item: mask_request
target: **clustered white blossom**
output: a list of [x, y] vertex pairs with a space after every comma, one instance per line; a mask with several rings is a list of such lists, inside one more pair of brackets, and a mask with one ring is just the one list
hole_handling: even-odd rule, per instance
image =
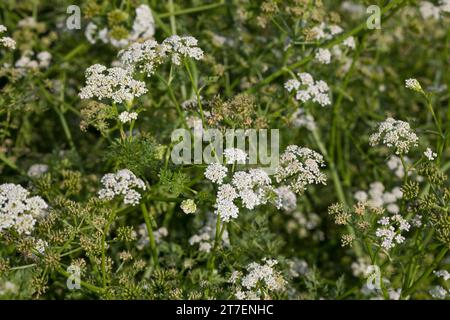
[[387, 211], [393, 214], [397, 214], [400, 209], [396, 202], [402, 198], [403, 194], [400, 187], [395, 187], [390, 191], [385, 191], [385, 187], [382, 183], [377, 181], [370, 184], [368, 192], [361, 190], [355, 192], [354, 197], [358, 202], [366, 202], [370, 207], [379, 208], [385, 206]]
[[400, 244], [404, 242], [405, 238], [401, 233], [403, 231], [409, 231], [410, 225], [403, 217], [398, 214], [391, 216], [386, 216], [380, 219], [378, 223], [382, 226], [376, 229], [375, 235], [380, 238], [382, 242], [381, 245], [384, 249], [388, 250], [394, 247], [396, 244]]
[[308, 148], [296, 146], [291, 144], [281, 156], [279, 165], [276, 169], [275, 178], [278, 183], [283, 182], [287, 182], [292, 191], [299, 194], [303, 193], [306, 189], [307, 185], [312, 184], [326, 184], [326, 175], [320, 171], [320, 167], [324, 166], [323, 156], [316, 152]]
[[30, 197], [30, 193], [26, 189], [19, 185], [8, 183], [0, 185], [0, 233], [4, 230], [15, 230], [19, 235], [23, 234], [30, 235], [38, 219], [43, 217], [46, 213], [48, 206], [42, 198], [38, 196], [34, 196]]
[[[11, 50], [15, 50], [16, 46], [16, 42], [10, 37], [4, 36], [6, 37], [0, 37], [0, 46], [2, 46], [6, 48]], [[0, 24], [0, 34], [1, 34], [7, 31], [7, 28], [3, 25]]]
[[309, 130], [312, 131], [316, 128], [316, 124], [314, 119], [312, 115], [306, 113], [304, 108], [299, 108], [292, 114], [291, 118], [291, 122], [293, 126], [297, 128], [304, 127]]
[[412, 79], [406, 79], [405, 82], [405, 87], [409, 89], [421, 93], [419, 92], [423, 92], [423, 90], [418, 80], [416, 79]]
[[204, 174], [206, 178], [214, 183], [221, 185], [223, 183], [223, 179], [227, 176], [227, 171], [228, 171], [226, 167], [220, 164], [216, 163], [212, 163], [207, 167]]
[[134, 173], [127, 169], [123, 169], [115, 173], [109, 173], [103, 176], [101, 180], [103, 187], [98, 193], [100, 199], [112, 200], [114, 198], [118, 196], [123, 196], [123, 200], [124, 204], [129, 204], [134, 205], [138, 204], [141, 198], [140, 193], [135, 190], [136, 188], [146, 190], [145, 183], [140, 179], [135, 176]]
[[232, 181], [232, 183], [238, 192], [239, 196], [240, 197], [245, 208], [251, 210], [260, 205], [266, 204], [268, 199], [267, 194], [268, 190], [271, 190], [271, 179], [265, 171], [261, 169], [250, 169], [248, 173], [243, 171], [239, 171], [234, 174]]
[[[261, 169], [250, 169], [248, 172], [244, 171], [238, 171], [234, 173], [230, 183], [223, 184], [223, 180], [227, 175], [228, 169], [221, 164], [213, 163], [208, 166], [205, 171], [205, 177], [209, 180], [219, 185], [216, 197], [215, 214], [219, 215], [223, 221], [227, 222], [237, 217], [239, 212], [239, 207], [235, 204], [235, 200], [240, 199], [244, 207], [251, 210], [260, 205], [268, 203], [268, 194], [272, 189], [271, 184], [271, 180], [267, 173]], [[228, 164], [245, 161], [247, 155], [242, 149], [234, 149], [228, 148], [224, 152]]]
[[370, 144], [374, 146], [381, 143], [389, 147], [395, 148], [395, 153], [399, 155], [408, 153], [409, 149], [418, 145], [418, 137], [412, 130], [409, 123], [389, 117], [383, 122], [378, 125], [378, 131], [371, 135], [369, 139]]
[[450, 273], [446, 270], [439, 270], [437, 271], [433, 271], [434, 274], [438, 277], [442, 278], [446, 281], [450, 279]]
[[248, 156], [243, 150], [236, 148], [226, 148], [223, 153], [225, 157], [225, 162], [228, 164], [238, 163], [239, 164], [245, 164], [246, 161]]
[[129, 44], [138, 40], [145, 40], [149, 39], [153, 37], [155, 32], [155, 24], [153, 16], [151, 10], [149, 6], [143, 4], [136, 8], [136, 15], [135, 19], [133, 23], [132, 30], [127, 38], [118, 40], [113, 38], [109, 36], [109, 31], [106, 27], [100, 30], [95, 23], [91, 22], [87, 25], [85, 32], [85, 37], [91, 44], [95, 44], [99, 40], [106, 44], [109, 43], [115, 47], [123, 48]]
[[428, 147], [424, 153], [425, 157], [430, 161], [432, 161], [437, 157], [437, 153], [434, 152]]
[[331, 61], [331, 53], [329, 49], [327, 49], [319, 48], [315, 55], [315, 58], [319, 63], [324, 64], [329, 64]]
[[331, 101], [329, 97], [329, 88], [326, 82], [322, 80], [316, 81], [314, 79], [309, 73], [299, 73], [298, 76], [299, 80], [295, 79], [288, 80], [285, 84], [285, 89], [289, 92], [295, 92], [295, 99], [305, 103], [309, 101], [320, 104], [322, 106], [326, 106], [331, 104]]
[[144, 82], [140, 81], [134, 80], [129, 70], [118, 67], [108, 68], [100, 64], [96, 64], [89, 67], [86, 71], [86, 86], [81, 89], [79, 95], [81, 99], [90, 99], [95, 97], [99, 99], [112, 99], [115, 103], [120, 103], [128, 101], [132, 101], [134, 97], [138, 97], [147, 92], [147, 89]]
[[435, 286], [429, 291], [429, 292], [431, 296], [435, 299], [445, 299], [450, 293], [450, 291], [447, 291], [446, 289], [439, 285]]
[[271, 294], [285, 290], [286, 281], [280, 272], [275, 269], [275, 267], [278, 263], [278, 261], [273, 259], [263, 259], [263, 264], [253, 262], [247, 265], [245, 275], [239, 271], [234, 271], [229, 278], [229, 283], [236, 287], [235, 298], [242, 300], [249, 300], [270, 299], [270, 296], [266, 296]]
[[122, 63], [129, 69], [143, 72], [150, 76], [155, 72], [156, 67], [165, 62], [167, 58], [170, 58], [172, 63], [180, 66], [182, 58], [192, 58], [196, 60], [201, 60], [203, 57], [203, 51], [199, 48], [197, 39], [191, 36], [183, 36], [173, 35], [166, 39], [160, 44], [154, 40], [150, 40], [140, 43], [135, 43], [118, 53]]
[[201, 60], [203, 57], [203, 52], [198, 46], [198, 40], [191, 36], [185, 36], [181, 37], [177, 35], [173, 35], [165, 39], [161, 45], [164, 49], [164, 51], [171, 55], [171, 61], [176, 65], [181, 65], [181, 58], [187, 57], [192, 58], [196, 60]]
[[195, 204], [194, 200], [190, 199], [187, 199], [182, 201], [180, 207], [184, 213], [188, 214], [192, 214], [196, 212], [197, 208], [196, 204]]
[[138, 114], [136, 112], [132, 112], [122, 111], [119, 116], [119, 120], [123, 123], [127, 123], [133, 121], [133, 120], [137, 120]]
[[441, 18], [442, 17], [444, 12], [449, 13], [450, 11], [450, 0], [441, 0], [439, 5], [436, 5], [428, 1], [421, 1], [419, 10], [421, 14], [424, 19], [433, 19], [437, 20]]

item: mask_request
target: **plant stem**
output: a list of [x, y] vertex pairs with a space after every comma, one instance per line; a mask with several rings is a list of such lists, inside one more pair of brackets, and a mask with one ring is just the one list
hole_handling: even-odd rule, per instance
[[152, 220], [150, 216], [146, 206], [145, 203], [141, 203], [141, 208], [144, 218], [148, 234], [149, 240], [149, 244], [154, 265], [157, 269], [159, 267], [158, 256], [158, 254], [156, 244], [154, 237], [152, 225]]

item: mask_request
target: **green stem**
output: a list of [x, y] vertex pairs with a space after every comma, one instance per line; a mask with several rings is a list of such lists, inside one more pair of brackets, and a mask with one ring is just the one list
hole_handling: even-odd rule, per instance
[[408, 289], [403, 292], [402, 293], [402, 297], [408, 297], [417, 287], [422, 281], [426, 279], [439, 264], [443, 258], [444, 258], [447, 253], [449, 249], [448, 247], [443, 247], [434, 261], [420, 276]]
[[159, 267], [158, 257], [158, 253], [155, 240], [154, 237], [152, 225], [152, 220], [150, 216], [146, 206], [145, 203], [141, 203], [141, 207], [142, 213], [143, 214], [146, 226], [149, 239], [149, 244], [151, 252], [151, 255], [153, 259], [154, 266], [157, 268]]

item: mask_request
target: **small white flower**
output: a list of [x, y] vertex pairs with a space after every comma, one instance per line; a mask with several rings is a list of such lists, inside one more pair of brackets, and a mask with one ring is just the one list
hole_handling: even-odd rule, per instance
[[221, 185], [223, 183], [223, 179], [227, 176], [227, 168], [224, 166], [217, 163], [212, 163], [206, 168], [205, 173], [204, 172], [206, 178], [214, 183]]
[[437, 277], [441, 277], [442, 278], [446, 281], [450, 279], [450, 273], [446, 270], [441, 270], [437, 271], [433, 271], [433, 272]]
[[134, 189], [136, 188], [146, 190], [145, 183], [140, 179], [135, 176], [130, 170], [126, 169], [122, 169], [115, 173], [110, 173], [103, 176], [101, 180], [103, 187], [98, 193], [100, 199], [112, 200], [114, 198], [118, 196], [123, 196], [123, 200], [124, 204], [137, 205], [141, 199], [141, 195]]
[[353, 38], [352, 36], [347, 38], [343, 41], [343, 45], [346, 46], [351, 49], [355, 49], [356, 46], [354, 36]]
[[147, 89], [144, 82], [140, 81], [134, 80], [129, 70], [126, 70], [119, 67], [107, 68], [104, 65], [96, 64], [89, 67], [86, 71], [86, 86], [81, 89], [79, 95], [80, 99], [86, 99], [97, 98], [101, 100], [104, 99], [111, 99], [117, 103], [121, 103], [129, 101], [146, 93]]
[[437, 153], [434, 152], [429, 148], [428, 147], [424, 153], [425, 157], [430, 161], [436, 160], [434, 159], [437, 157]]
[[317, 52], [316, 53], [315, 58], [319, 63], [324, 64], [329, 64], [331, 61], [331, 54], [330, 50], [327, 49], [319, 48]]
[[123, 111], [119, 116], [119, 120], [123, 123], [131, 122], [133, 120], [137, 120], [138, 114], [135, 112], [131, 112]]
[[241, 164], [245, 164], [246, 161], [248, 156], [246, 152], [240, 149], [236, 148], [226, 148], [223, 153], [227, 164], [232, 164], [236, 162], [236, 163]]
[[394, 147], [396, 154], [404, 154], [408, 153], [409, 149], [418, 145], [418, 138], [416, 134], [411, 130], [410, 125], [406, 122], [398, 120], [392, 118], [388, 118], [383, 122], [378, 125], [378, 131], [370, 136], [369, 141], [372, 146], [382, 143], [388, 147]]
[[414, 91], [419, 92], [423, 92], [423, 90], [418, 80], [416, 79], [408, 79], [406, 80], [405, 81], [405, 87]]
[[[295, 92], [295, 99], [305, 103], [311, 100], [311, 101], [319, 104], [322, 106], [326, 106], [331, 104], [331, 101], [329, 97], [329, 87], [326, 82], [321, 80], [315, 82], [313, 78], [309, 73], [298, 73], [299, 80], [293, 79], [287, 81], [284, 86], [288, 92]], [[308, 122], [311, 123], [311, 121]]]
[[48, 206], [44, 200], [38, 196], [30, 197], [28, 191], [21, 186], [15, 184], [8, 183], [0, 185], [0, 232], [3, 230], [13, 228], [19, 235], [23, 234], [30, 235], [33, 230], [37, 220], [41, 218], [46, 214]]

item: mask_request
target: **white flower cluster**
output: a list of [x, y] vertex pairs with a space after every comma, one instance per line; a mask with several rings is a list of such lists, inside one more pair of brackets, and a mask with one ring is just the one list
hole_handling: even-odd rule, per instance
[[444, 288], [442, 286], [436, 285], [438, 286], [434, 286], [429, 292], [431, 296], [435, 299], [444, 299], [450, 294], [450, 290], [448, 291]]
[[402, 231], [409, 231], [410, 225], [405, 219], [398, 214], [391, 216], [386, 216], [380, 219], [378, 223], [382, 226], [376, 229], [375, 235], [380, 238], [382, 242], [381, 246], [387, 250], [393, 248], [396, 244], [400, 244], [404, 242], [405, 238], [401, 234]]
[[276, 200], [275, 201], [275, 205], [277, 209], [281, 209], [288, 212], [294, 210], [297, 206], [297, 198], [296, 194], [288, 187], [286, 186], [283, 186], [279, 187], [274, 190], [277, 196]]
[[79, 95], [81, 99], [90, 99], [94, 97], [100, 99], [111, 99], [118, 104], [126, 101], [132, 101], [134, 97], [138, 97], [146, 93], [147, 89], [144, 82], [135, 80], [132, 77], [130, 71], [119, 67], [108, 68], [100, 64], [96, 64], [89, 67], [86, 71], [86, 86], [81, 89]]
[[141, 196], [135, 189], [136, 188], [146, 190], [145, 183], [140, 179], [135, 176], [130, 170], [126, 169], [122, 169], [115, 173], [109, 173], [103, 176], [101, 180], [103, 187], [98, 193], [100, 199], [111, 200], [117, 196], [123, 196], [124, 204], [128, 204], [135, 205], [139, 203]]
[[421, 93], [419, 92], [423, 92], [423, 90], [418, 80], [416, 79], [412, 79], [406, 79], [405, 82], [405, 87], [409, 89]]
[[151, 10], [149, 6], [143, 4], [136, 8], [136, 15], [135, 19], [133, 23], [132, 30], [127, 38], [119, 40], [110, 37], [108, 28], [104, 28], [98, 31], [98, 27], [95, 23], [91, 22], [87, 25], [85, 32], [85, 37], [91, 44], [95, 44], [99, 40], [105, 44], [109, 43], [115, 47], [121, 48], [126, 46], [131, 43], [141, 39], [141, 40], [145, 40], [150, 39], [154, 36], [155, 30], [155, 24], [153, 16]]
[[278, 183], [284, 181], [288, 182], [290, 189], [296, 193], [300, 194], [304, 192], [308, 184], [326, 184], [326, 175], [320, 171], [320, 167], [324, 166], [323, 156], [316, 152], [308, 148], [296, 146], [291, 144], [281, 156], [279, 165], [276, 169], [275, 178]]
[[309, 130], [311, 131], [315, 129], [316, 128], [316, 124], [314, 119], [312, 115], [306, 113], [304, 109], [303, 108], [299, 108], [292, 114], [291, 119], [292, 125], [296, 128], [304, 127]]
[[247, 155], [243, 150], [236, 148], [226, 148], [223, 153], [225, 157], [225, 162], [228, 164], [238, 163], [239, 164], [245, 164], [246, 161], [248, 156]]
[[430, 161], [436, 160], [434, 159], [437, 157], [437, 153], [434, 152], [428, 147], [424, 153], [425, 157]]
[[439, 5], [435, 5], [432, 3], [428, 1], [421, 1], [419, 10], [421, 14], [424, 19], [433, 19], [437, 20], [441, 18], [442, 17], [444, 12], [449, 13], [450, 11], [450, 0], [441, 0]]
[[171, 55], [171, 61], [176, 65], [181, 65], [181, 58], [187, 57], [197, 60], [201, 60], [203, 57], [203, 51], [198, 46], [198, 40], [191, 36], [185, 36], [181, 37], [177, 35], [173, 35], [164, 40], [161, 46], [164, 48], [164, 51]]
[[216, 184], [220, 185], [223, 183], [223, 179], [227, 176], [227, 171], [228, 171], [226, 167], [220, 164], [216, 163], [212, 163], [207, 167], [204, 174], [206, 178]]
[[196, 204], [195, 204], [194, 200], [190, 199], [186, 199], [188, 200], [183, 200], [180, 205], [180, 207], [184, 213], [188, 214], [192, 214], [196, 212], [197, 208]]
[[[0, 46], [2, 46], [6, 48], [11, 50], [15, 50], [16, 46], [16, 42], [10, 37], [4, 36], [6, 37], [0, 37]], [[3, 25], [0, 24], [0, 34], [1, 34], [7, 31], [7, 28]]]
[[450, 273], [446, 270], [439, 270], [437, 271], [433, 271], [434, 274], [438, 277], [442, 278], [446, 281], [450, 279]]
[[21, 70], [33, 70], [44, 69], [49, 67], [52, 56], [49, 52], [45, 51], [38, 53], [35, 58], [33, 58], [34, 52], [30, 50], [26, 50], [22, 55], [15, 63], [15, 67]]
[[236, 286], [235, 298], [242, 300], [250, 300], [269, 299], [271, 298], [265, 295], [275, 292], [283, 291], [285, 289], [286, 281], [280, 272], [274, 269], [278, 262], [279, 261], [272, 259], [263, 259], [263, 264], [253, 262], [247, 265], [245, 276], [242, 272], [234, 271], [229, 278], [229, 282]]
[[331, 61], [331, 53], [329, 49], [327, 49], [319, 48], [315, 55], [315, 58], [319, 63], [324, 64], [329, 64]]
[[[209, 180], [219, 185], [218, 191], [216, 196], [215, 213], [220, 216], [223, 221], [227, 222], [232, 219], [237, 218], [239, 211], [239, 207], [235, 204], [235, 200], [240, 199], [244, 207], [251, 210], [260, 205], [267, 203], [269, 192], [273, 190], [271, 186], [271, 180], [267, 173], [261, 169], [250, 169], [248, 172], [244, 171], [238, 171], [234, 173], [230, 183], [223, 184], [223, 180], [227, 176], [228, 170], [225, 166], [215, 163], [208, 165], [205, 171], [205, 177]], [[226, 155], [228, 163], [233, 163], [247, 158], [247, 154], [243, 151], [239, 149], [226, 149], [224, 153], [227, 152], [228, 156]]]
[[234, 174], [232, 181], [232, 183], [238, 192], [239, 197], [240, 197], [245, 208], [251, 210], [260, 205], [267, 203], [267, 196], [268, 190], [271, 190], [271, 179], [265, 171], [261, 169], [250, 169], [248, 173], [243, 171], [239, 171]]
[[136, 112], [132, 112], [122, 111], [119, 116], [119, 120], [123, 123], [127, 123], [133, 121], [133, 120], [137, 120], [138, 114]]
[[355, 192], [354, 197], [358, 202], [363, 202], [367, 203], [370, 207], [379, 208], [385, 206], [387, 211], [393, 214], [397, 214], [400, 210], [398, 205], [395, 203], [402, 198], [403, 194], [400, 187], [395, 187], [390, 191], [385, 191], [385, 186], [380, 182], [374, 182], [370, 184], [368, 192], [361, 190]]
[[45, 215], [48, 207], [46, 203], [41, 197], [37, 196], [30, 197], [30, 193], [20, 185], [8, 183], [0, 185], [0, 232], [7, 229], [15, 230], [19, 234], [23, 234], [30, 235], [37, 220]]
[[[137, 242], [137, 246], [138, 250], [143, 250], [144, 248], [145, 247], [149, 245], [149, 240], [147, 228], [145, 223], [139, 225], [137, 234], [140, 236]], [[153, 231], [153, 236], [156, 244], [161, 243], [162, 239], [168, 236], [168, 232], [167, 228], [163, 227]]]
[[395, 147], [395, 153], [399, 155], [408, 153], [409, 149], [418, 145], [418, 138], [416, 134], [411, 130], [409, 123], [389, 117], [383, 122], [378, 125], [378, 131], [370, 136], [369, 141], [373, 147], [381, 142], [388, 147]]
[[185, 36], [181, 37], [177, 35], [170, 36], [172, 37], [167, 38], [160, 44], [154, 40], [149, 40], [142, 43], [135, 43], [126, 49], [119, 52], [119, 56], [122, 62], [128, 69], [143, 72], [150, 76], [155, 72], [156, 67], [165, 62], [168, 57], [176, 65], [181, 65], [181, 58], [192, 58], [196, 60], [201, 60], [203, 57], [203, 51], [197, 46], [198, 40], [191, 36]]
[[329, 97], [329, 88], [326, 82], [322, 80], [316, 81], [314, 79], [309, 73], [298, 73], [299, 80], [295, 79], [288, 80], [285, 84], [285, 89], [289, 92], [296, 92], [295, 99], [305, 103], [311, 100], [313, 103], [318, 103], [322, 106], [326, 106], [331, 104], [331, 101]]

